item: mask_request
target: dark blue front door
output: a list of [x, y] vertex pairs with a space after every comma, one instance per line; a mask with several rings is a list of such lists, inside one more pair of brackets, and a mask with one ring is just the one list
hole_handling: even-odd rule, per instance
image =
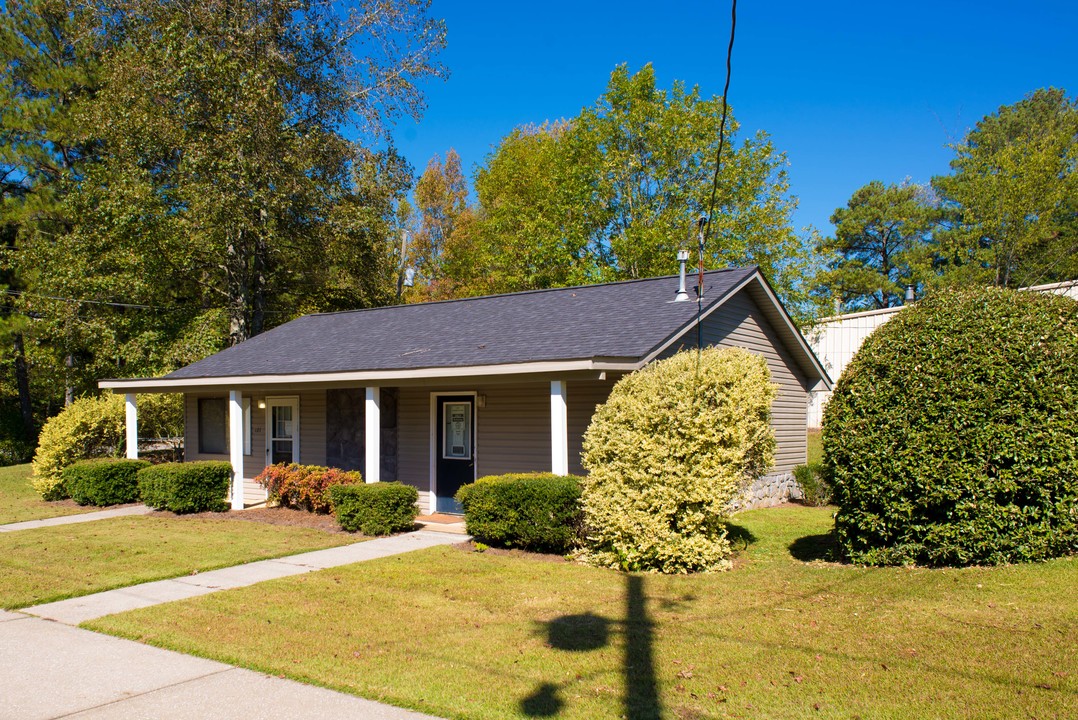
[[474, 396], [438, 396], [437, 401], [435, 466], [436, 470], [436, 511], [461, 514], [462, 508], [454, 497], [461, 486], [475, 480]]

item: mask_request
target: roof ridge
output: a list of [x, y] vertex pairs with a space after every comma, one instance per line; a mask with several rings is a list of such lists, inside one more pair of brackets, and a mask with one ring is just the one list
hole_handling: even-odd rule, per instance
[[[602, 283], [588, 284], [549, 288], [543, 288], [485, 295], [412, 303], [405, 303], [398, 305], [387, 305], [374, 307], [312, 313], [305, 314], [295, 319], [311, 317], [330, 316], [384, 310], [392, 308], [423, 307], [489, 299], [578, 290], [587, 290], [595, 288], [679, 278], [679, 274], [668, 275], [644, 278], [635, 278]], [[738, 271], [749, 272], [758, 270], [758, 266], [754, 265], [740, 267], [732, 267], [710, 270], [705, 270], [705, 275], [721, 274]], [[687, 272], [686, 276], [687, 280], [691, 275]]]

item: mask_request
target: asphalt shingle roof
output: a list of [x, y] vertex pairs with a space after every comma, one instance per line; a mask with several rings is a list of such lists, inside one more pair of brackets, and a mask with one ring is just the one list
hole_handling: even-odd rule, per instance
[[[677, 276], [633, 281], [304, 316], [172, 373], [167, 378], [198, 378], [432, 368], [600, 358], [641, 359], [696, 317], [697, 302], [672, 302], [678, 286]], [[706, 272], [704, 309], [726, 297], [732, 290], [756, 272], [756, 267]], [[695, 276], [690, 276], [690, 297], [694, 300]]]

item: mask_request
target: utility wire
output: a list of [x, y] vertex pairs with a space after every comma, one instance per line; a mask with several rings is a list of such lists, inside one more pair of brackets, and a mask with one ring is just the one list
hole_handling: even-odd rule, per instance
[[704, 252], [706, 240], [710, 233], [716, 198], [721, 165], [721, 160], [725, 139], [725, 130], [728, 114], [728, 95], [732, 73], [732, 54], [735, 40], [737, 0], [731, 0], [731, 27], [726, 59], [726, 74], [722, 97], [722, 112], [720, 121], [719, 138], [711, 192], [707, 215], [700, 222], [698, 228], [699, 239], [698, 280], [697, 298], [698, 304], [697, 320], [698, 360], [697, 365], [699, 370], [699, 357], [702, 352], [702, 311], [704, 283]]

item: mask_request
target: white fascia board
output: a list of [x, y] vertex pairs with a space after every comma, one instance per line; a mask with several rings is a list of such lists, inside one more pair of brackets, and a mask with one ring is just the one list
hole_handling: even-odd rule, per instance
[[587, 360], [553, 361], [475, 366], [444, 367], [409, 369], [270, 375], [257, 375], [214, 377], [109, 379], [99, 381], [99, 388], [119, 392], [159, 392], [180, 391], [184, 388], [267, 386], [286, 386], [307, 383], [334, 383], [343, 382], [372, 385], [394, 381], [531, 374], [550, 374], [581, 371], [633, 372], [644, 363], [613, 359], [607, 360]]

